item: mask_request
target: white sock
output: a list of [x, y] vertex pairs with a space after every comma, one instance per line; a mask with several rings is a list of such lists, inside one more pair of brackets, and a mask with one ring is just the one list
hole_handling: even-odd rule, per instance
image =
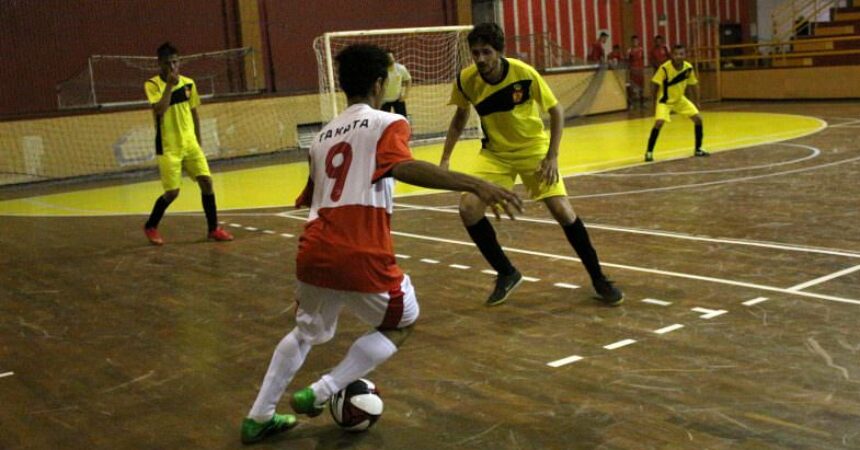
[[297, 329], [293, 329], [279, 343], [274, 353], [256, 400], [248, 415], [248, 417], [260, 423], [268, 422], [274, 416], [276, 407], [289, 383], [302, 365], [312, 346], [309, 342], [299, 339], [300, 334]]
[[397, 347], [384, 335], [377, 331], [363, 336], [356, 340], [350, 348], [346, 356], [330, 373], [323, 376], [311, 386], [314, 392], [317, 404], [321, 404], [328, 400], [334, 393], [338, 392], [354, 381], [366, 375], [388, 359], [397, 352]]

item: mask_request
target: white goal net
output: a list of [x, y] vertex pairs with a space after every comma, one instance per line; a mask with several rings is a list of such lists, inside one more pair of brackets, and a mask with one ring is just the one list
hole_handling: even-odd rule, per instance
[[[406, 101], [407, 113], [415, 141], [444, 138], [456, 107], [448, 105], [453, 84], [459, 71], [471, 63], [466, 37], [472, 26], [437, 27], [331, 32], [315, 38], [314, 45], [318, 66], [321, 110], [323, 122], [328, 122], [345, 109], [346, 99], [338, 83], [334, 59], [341, 50], [351, 44], [372, 44], [393, 52], [398, 63], [403, 64], [411, 74], [412, 82]], [[479, 137], [479, 128], [477, 114], [473, 111], [462, 137]]]
[[[158, 59], [153, 56], [107, 55], [91, 55], [84, 68], [78, 73], [57, 85], [57, 95], [59, 109], [106, 107], [146, 104], [146, 100], [143, 96], [143, 87], [146, 80], [159, 73]], [[187, 55], [180, 55], [181, 73], [195, 80], [201, 98], [208, 98], [257, 92], [258, 77], [252, 48], [247, 47]]]

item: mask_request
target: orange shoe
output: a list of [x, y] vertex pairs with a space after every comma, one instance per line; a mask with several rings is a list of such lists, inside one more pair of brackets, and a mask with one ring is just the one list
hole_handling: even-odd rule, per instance
[[144, 232], [150, 243], [154, 245], [159, 245], [159, 246], [164, 244], [164, 240], [160, 235], [157, 228], [150, 228], [144, 227]]
[[217, 227], [217, 228], [208, 233], [208, 239], [218, 241], [231, 241], [234, 239], [233, 235], [228, 232], [221, 227]]

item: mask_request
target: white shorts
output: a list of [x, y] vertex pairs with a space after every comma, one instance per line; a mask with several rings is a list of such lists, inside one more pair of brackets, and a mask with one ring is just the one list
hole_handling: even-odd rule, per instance
[[419, 307], [413, 286], [408, 275], [404, 275], [399, 289], [390, 292], [376, 293], [368, 293], [349, 291], [342, 291], [319, 287], [298, 281], [296, 290], [298, 306], [296, 316], [296, 325], [305, 337], [316, 343], [326, 342], [334, 336], [340, 311], [345, 307], [363, 322], [381, 331], [391, 330], [408, 326], [414, 323], [419, 315]]

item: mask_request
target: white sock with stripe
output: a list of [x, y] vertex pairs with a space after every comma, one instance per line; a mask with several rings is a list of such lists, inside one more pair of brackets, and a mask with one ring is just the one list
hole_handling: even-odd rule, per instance
[[286, 387], [293, 378], [303, 363], [312, 346], [310, 343], [299, 339], [300, 334], [297, 329], [293, 329], [279, 343], [274, 353], [257, 398], [247, 417], [261, 423], [267, 422], [274, 416], [276, 407], [284, 393]]
[[397, 346], [382, 333], [377, 331], [365, 335], [356, 340], [350, 348], [346, 356], [330, 373], [323, 376], [311, 386], [314, 392], [317, 403], [320, 405], [329, 399], [333, 394], [338, 392], [354, 381], [366, 375], [388, 359], [397, 352]]

